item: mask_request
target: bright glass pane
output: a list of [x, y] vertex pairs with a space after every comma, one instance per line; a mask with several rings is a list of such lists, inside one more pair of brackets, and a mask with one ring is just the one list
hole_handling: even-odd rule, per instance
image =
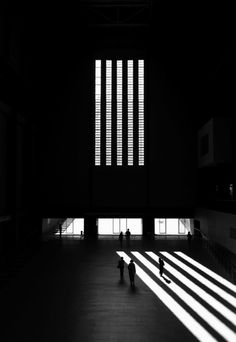
[[110, 235], [119, 234], [122, 230], [124, 234], [125, 232], [128, 227], [132, 235], [141, 235], [142, 233], [142, 219], [138, 218], [117, 218], [111, 219], [106, 218], [104, 219], [98, 219], [98, 234], [103, 235]]
[[113, 219], [105, 218], [106, 219], [100, 218], [98, 220], [98, 234], [104, 235], [109, 234], [107, 235], [112, 235], [113, 233]]
[[128, 70], [127, 71], [127, 86], [128, 110], [128, 165], [131, 166], [133, 165], [133, 95], [134, 97], [133, 90], [133, 60], [128, 60], [127, 65]]
[[144, 138], [143, 140], [144, 134], [144, 60], [139, 60], [138, 63], [138, 118], [139, 126], [138, 130], [139, 138], [139, 159], [138, 164], [141, 166], [145, 165], [144, 164]]
[[186, 235], [188, 231], [190, 228], [190, 219], [185, 219], [165, 218], [167, 219], [161, 218], [155, 218], [154, 224], [154, 228], [155, 234], [178, 235]]
[[96, 60], [95, 63], [95, 165], [99, 166], [101, 163], [101, 150], [100, 152], [101, 145], [101, 141], [100, 143], [101, 137], [101, 60]]
[[119, 234], [120, 230], [120, 219], [118, 218], [114, 219], [113, 220], [113, 233], [115, 234]]
[[121, 230], [124, 234], [126, 232], [127, 228], [127, 219], [125, 218], [121, 218], [120, 221], [120, 232]]
[[112, 103], [112, 61], [110, 60], [106, 60], [106, 166], [111, 165], [111, 158], [112, 144], [111, 146], [112, 138], [111, 140], [112, 132], [112, 109], [111, 111]]
[[[101, 60], [96, 60], [95, 63], [95, 165], [101, 165], [101, 141], [105, 140], [105, 165], [112, 165], [112, 150], [113, 152], [112, 142], [114, 141], [111, 134], [115, 134], [116, 146], [115, 157], [113, 163], [118, 166], [123, 166], [123, 152], [124, 141], [128, 148], [125, 152], [127, 160], [127, 164], [130, 166], [134, 165], [134, 154], [138, 153], [138, 159], [137, 163], [140, 167], [144, 165], [144, 81], [144, 60], [127, 60], [127, 89], [125, 95], [123, 92], [123, 60], [117, 60], [113, 62], [112, 60], [105, 60], [103, 65]], [[134, 125], [134, 100], [137, 100], [138, 106], [138, 110], [137, 114], [138, 124], [137, 129]], [[116, 117], [113, 116], [112, 109], [112, 101], [116, 96]], [[123, 137], [123, 129], [124, 119], [127, 126], [127, 136]], [[123, 112], [123, 97], [127, 103], [127, 114]], [[138, 75], [134, 79], [134, 64], [137, 63], [138, 71]], [[105, 96], [104, 110], [101, 104], [102, 92]], [[138, 147], [134, 146], [134, 136], [138, 136]], [[103, 130], [101, 126], [101, 116], [105, 116], [104, 126]], [[113, 83], [116, 83], [116, 94], [112, 94]], [[113, 77], [112, 68], [115, 68], [116, 77]], [[116, 129], [114, 128], [113, 119], [116, 120]], [[105, 74], [102, 73], [102, 65], [105, 69]], [[102, 81], [103, 74], [105, 79]], [[104, 137], [101, 136], [104, 131]]]
[[187, 222], [190, 220], [188, 219], [179, 219], [179, 234], [187, 234]]
[[82, 218], [78, 218], [80, 219], [75, 219], [74, 222], [74, 234], [78, 234], [80, 235], [82, 230], [83, 234], [84, 232], [84, 219]]
[[154, 222], [154, 233], [157, 234], [166, 234], [166, 219], [162, 218], [156, 218]]
[[122, 108], [123, 104], [122, 102], [123, 88], [122, 90], [123, 82], [122, 75], [123, 61], [118, 59], [117, 64], [117, 165], [121, 166], [122, 164], [122, 145], [123, 141], [122, 132], [122, 125], [123, 115]]
[[172, 218], [170, 219], [166, 219], [166, 234], [170, 235], [175, 234], [173, 235], [178, 235], [178, 219], [174, 219]]
[[141, 235], [142, 233], [142, 219], [138, 218], [127, 218], [127, 228], [130, 230], [131, 234], [137, 235]]

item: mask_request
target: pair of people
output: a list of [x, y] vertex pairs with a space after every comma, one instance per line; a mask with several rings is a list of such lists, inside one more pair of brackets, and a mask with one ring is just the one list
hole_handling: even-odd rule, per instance
[[[130, 239], [131, 233], [129, 229], [127, 229], [125, 235], [127, 248], [128, 247], [130, 246]], [[123, 239], [124, 235], [122, 231], [121, 231], [119, 235], [120, 246], [122, 249], [123, 243]]]
[[[134, 287], [134, 281], [136, 272], [136, 268], [133, 260], [131, 258], [129, 265], [128, 263], [128, 268], [130, 283], [131, 287]], [[121, 269], [120, 270], [120, 280], [123, 281], [124, 277], [124, 260], [122, 256], [118, 262], [117, 268]]]
[[[128, 268], [130, 283], [131, 287], [134, 287], [134, 281], [136, 272], [136, 268], [133, 260], [131, 258], [129, 265], [128, 263]], [[118, 262], [117, 268], [121, 269], [120, 270], [120, 280], [123, 281], [124, 277], [124, 260], [122, 256]], [[163, 260], [159, 256], [159, 272], [161, 277], [163, 277], [164, 266], [165, 264]]]

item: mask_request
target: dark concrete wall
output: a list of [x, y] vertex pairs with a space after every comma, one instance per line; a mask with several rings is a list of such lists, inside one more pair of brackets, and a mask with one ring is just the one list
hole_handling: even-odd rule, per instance
[[[196, 166], [196, 135], [191, 123], [191, 116], [172, 89], [160, 71], [161, 67], [155, 57], [151, 56], [146, 60], [148, 76], [146, 109], [146, 164], [144, 168], [136, 167], [127, 167], [117, 168], [101, 167], [93, 168], [93, 132], [91, 128], [91, 119], [93, 122], [93, 114], [91, 106], [91, 95], [93, 91], [91, 76], [93, 59], [80, 57], [73, 63], [72, 72], [67, 71], [64, 62], [62, 61], [60, 73], [61, 79], [57, 76], [55, 80], [58, 91], [45, 107], [44, 120], [42, 124], [42, 131], [39, 138], [39, 146], [42, 163], [42, 172], [40, 172], [41, 192], [45, 204], [48, 208], [58, 206], [68, 208], [81, 206], [85, 207], [94, 206], [122, 207], [143, 206], [149, 205], [165, 207], [194, 205], [195, 196]], [[65, 85], [65, 76], [67, 80]]]

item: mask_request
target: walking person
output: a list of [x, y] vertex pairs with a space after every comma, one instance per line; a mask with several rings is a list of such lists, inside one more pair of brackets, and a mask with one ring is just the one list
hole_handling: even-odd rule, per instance
[[164, 266], [164, 262], [159, 256], [159, 271], [161, 278], [163, 276]]
[[130, 238], [131, 234], [129, 229], [127, 229], [126, 232], [125, 236], [126, 234], [126, 244], [128, 248], [130, 245]]
[[123, 232], [121, 231], [119, 235], [120, 246], [122, 249], [123, 243]]
[[120, 280], [123, 281], [124, 277], [124, 261], [122, 256], [118, 262], [117, 268], [121, 269], [120, 270]]
[[136, 268], [133, 260], [131, 259], [129, 264], [128, 267], [130, 282], [131, 287], [133, 288], [135, 284], [134, 283], [135, 276], [136, 272]]

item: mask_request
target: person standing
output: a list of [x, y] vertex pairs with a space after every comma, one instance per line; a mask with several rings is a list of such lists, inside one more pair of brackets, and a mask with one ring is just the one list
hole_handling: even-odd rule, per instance
[[159, 268], [160, 276], [162, 277], [163, 276], [164, 266], [164, 262], [159, 256]]
[[136, 272], [136, 268], [133, 260], [131, 259], [129, 264], [128, 267], [130, 282], [131, 287], [134, 287], [135, 284], [134, 283], [135, 276]]
[[124, 277], [124, 261], [122, 256], [118, 262], [117, 268], [121, 269], [120, 270], [120, 280], [123, 281]]
[[121, 231], [119, 235], [120, 246], [122, 249], [123, 241], [123, 232]]
[[126, 244], [128, 248], [130, 245], [130, 238], [131, 234], [129, 229], [127, 229], [126, 232], [125, 236], [126, 234]]
[[59, 235], [61, 241], [62, 235], [62, 223], [59, 223]]
[[192, 235], [189, 230], [187, 236], [188, 242], [188, 246], [190, 250], [191, 246]]

